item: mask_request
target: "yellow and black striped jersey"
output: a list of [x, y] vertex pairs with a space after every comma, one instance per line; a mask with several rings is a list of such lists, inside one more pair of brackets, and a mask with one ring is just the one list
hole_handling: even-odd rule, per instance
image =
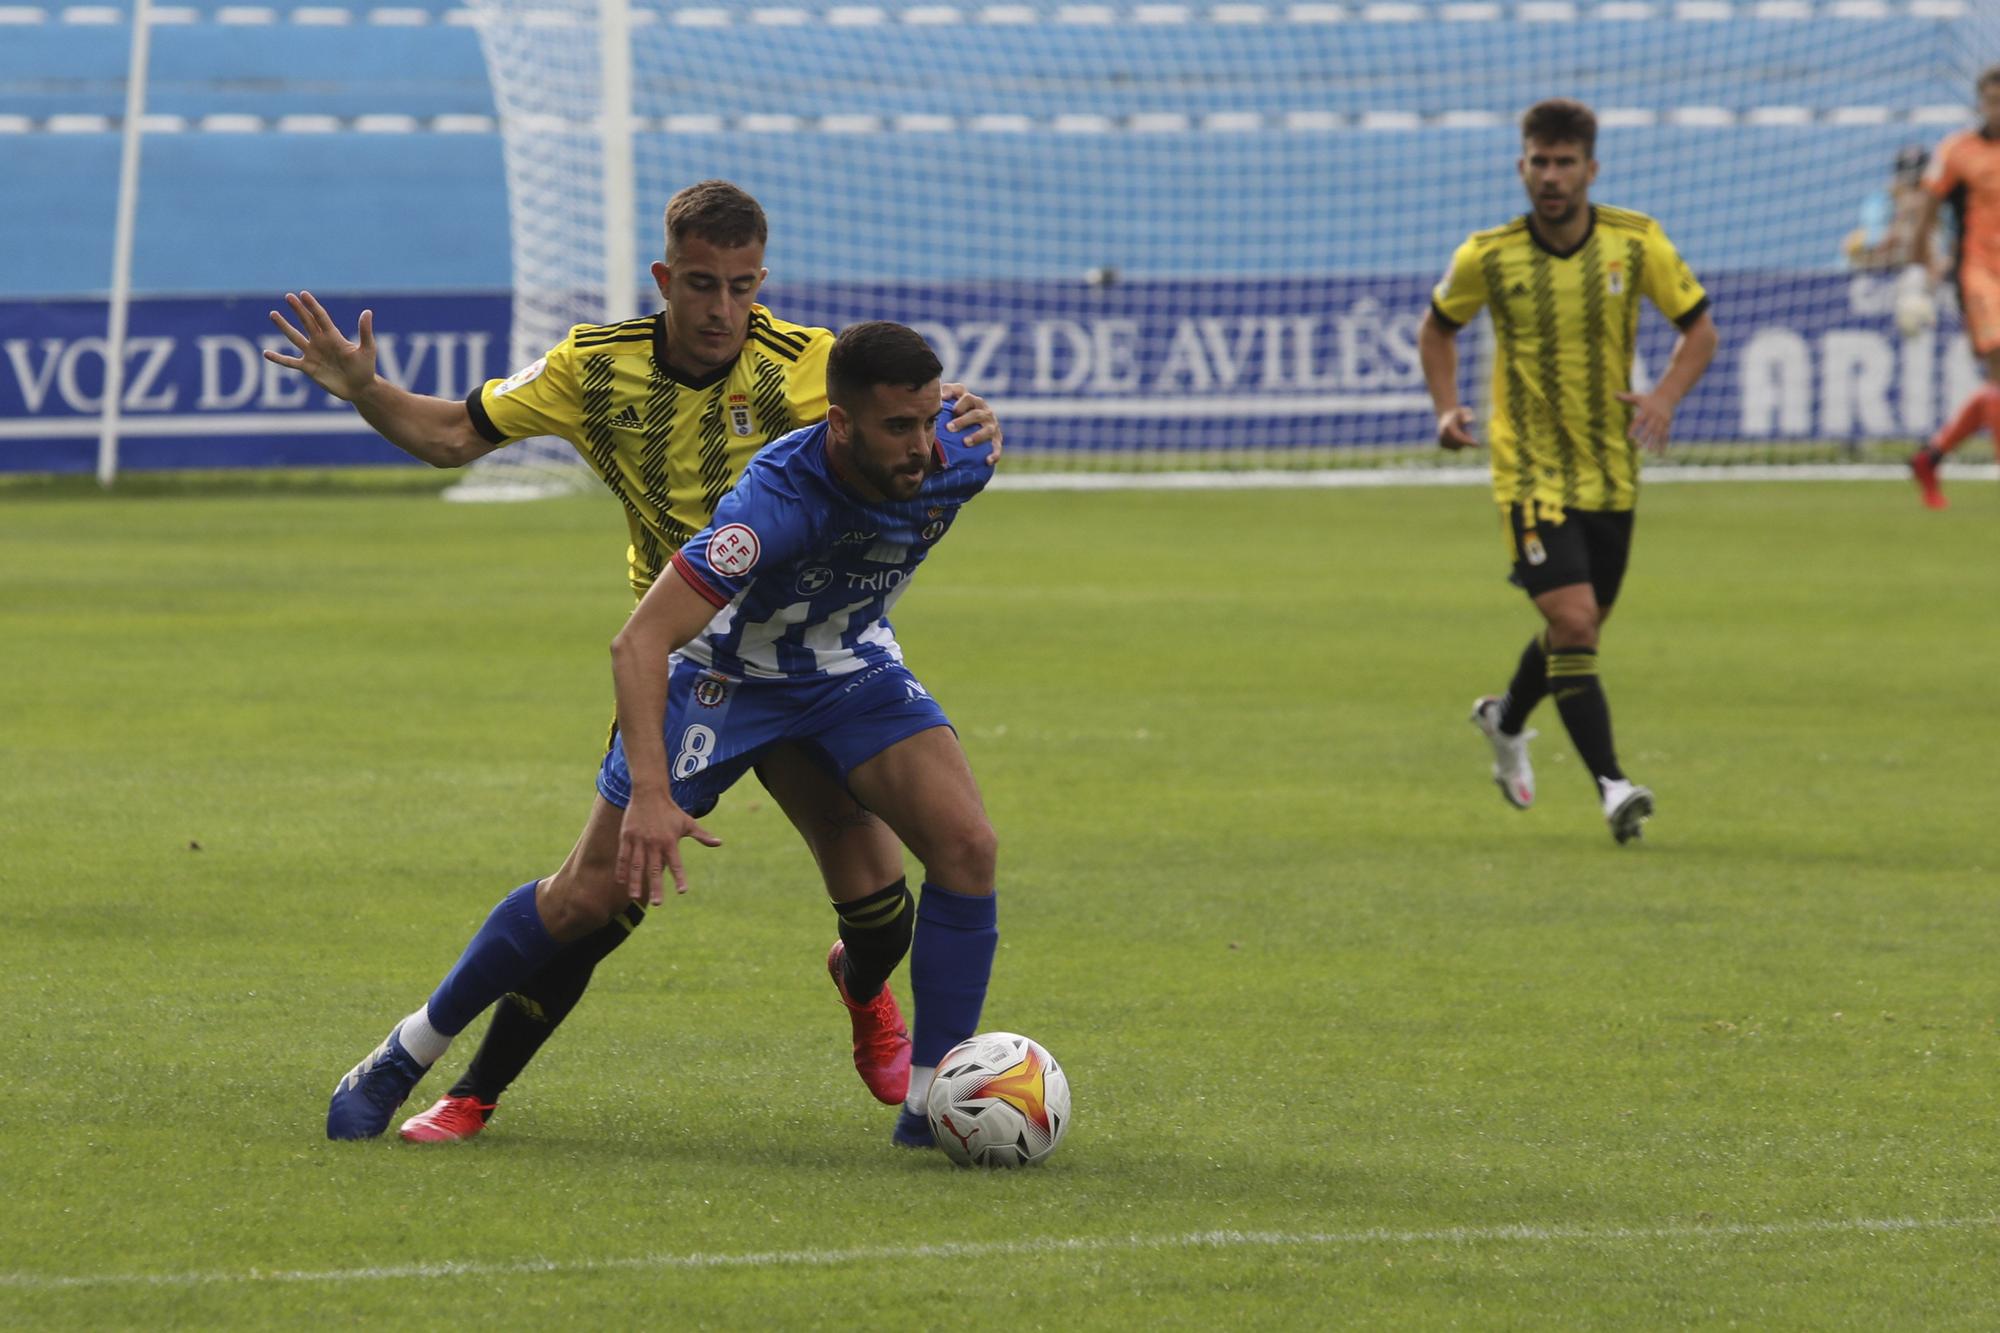
[[485, 382], [466, 401], [477, 431], [494, 444], [547, 434], [568, 440], [621, 502], [630, 530], [629, 575], [635, 594], [643, 595], [680, 545], [704, 526], [757, 449], [792, 430], [826, 416], [825, 367], [834, 336], [828, 330], [778, 321], [762, 305], [753, 305], [744, 348], [733, 362], [700, 379], [688, 380], [659, 360], [665, 312], [615, 325], [577, 325], [557, 348], [508, 378]]
[[1639, 458], [1627, 432], [1633, 409], [1616, 397], [1629, 389], [1642, 295], [1683, 329], [1691, 325], [1709, 305], [1704, 290], [1657, 222], [1643, 214], [1606, 206], [1592, 206], [1590, 227], [1580, 245], [1565, 254], [1547, 248], [1525, 218], [1470, 236], [1456, 251], [1449, 270], [1433, 293], [1433, 318], [1452, 330], [1469, 323], [1483, 307], [1490, 308], [1497, 341], [1489, 432], [1494, 493], [1502, 505], [1535, 502], [1556, 509], [1630, 510], [1636, 502]]

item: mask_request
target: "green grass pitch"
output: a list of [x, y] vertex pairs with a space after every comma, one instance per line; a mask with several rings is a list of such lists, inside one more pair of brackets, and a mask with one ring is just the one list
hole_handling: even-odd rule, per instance
[[[1490, 503], [1473, 489], [992, 495], [971, 510], [898, 610], [909, 661], [959, 723], [1002, 839], [1002, 943], [985, 1022], [1044, 1040], [1073, 1078], [1074, 1132], [1040, 1170], [976, 1175], [900, 1150], [847, 1064], [845, 1023], [821, 966], [834, 927], [802, 848], [755, 784], [737, 788], [711, 822], [727, 846], [690, 850], [694, 891], [653, 914], [477, 1142], [446, 1150], [323, 1141], [330, 1085], [427, 991], [498, 896], [556, 865], [581, 823], [610, 702], [607, 644], [626, 608], [619, 513], [601, 498], [516, 507], [443, 506], [425, 492], [246, 488], [98, 496], [63, 486], [0, 492], [0, 1325], [24, 1328], [366, 1326], [751, 1328], [1970, 1327], [2000, 1324], [1996, 810], [2000, 810], [2000, 495], [1967, 483], [1942, 515], [1884, 484], [1655, 486], [1642, 507], [1634, 570], [1602, 655], [1624, 760], [1660, 797], [1643, 845], [1614, 848], [1551, 708], [1537, 717], [1540, 806], [1515, 814], [1494, 793], [1466, 706], [1504, 683], [1532, 613], [1508, 586]], [[425, 1106], [470, 1055], [465, 1041], [412, 1099]]]

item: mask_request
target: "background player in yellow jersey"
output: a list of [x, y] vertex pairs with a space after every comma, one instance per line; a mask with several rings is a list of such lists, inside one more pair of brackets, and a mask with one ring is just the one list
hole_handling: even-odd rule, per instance
[[1974, 85], [1981, 126], [1948, 134], [1931, 156], [1923, 181], [1927, 201], [1916, 225], [1914, 252], [1902, 278], [1897, 320], [1907, 334], [1926, 330], [1936, 316], [1930, 297], [1929, 249], [1940, 208], [1950, 207], [1955, 215], [1957, 253], [1951, 266], [1956, 275], [1966, 335], [1985, 370], [1986, 382], [1957, 407], [1952, 417], [1909, 462], [1925, 505], [1942, 510], [1947, 504], [1939, 485], [1938, 470], [1948, 453], [1983, 428], [1989, 432], [2000, 454], [2000, 65], [1982, 72]]
[[[348, 402], [387, 440], [434, 467], [459, 467], [515, 439], [552, 434], [569, 440], [621, 502], [629, 528], [628, 570], [633, 593], [642, 597], [680, 545], [706, 524], [753, 454], [772, 439], [825, 417], [829, 330], [787, 324], [754, 300], [765, 277], [766, 216], [750, 194], [713, 179], [678, 192], [666, 207], [666, 258], [651, 267], [665, 307], [650, 317], [609, 325], [577, 327], [549, 354], [503, 380], [488, 380], [461, 403], [413, 394], [376, 376], [372, 312], [360, 313], [356, 341], [349, 342], [309, 292], [286, 295], [297, 327], [273, 311], [271, 317], [298, 354], [265, 353]], [[918, 908], [905, 884], [901, 847], [894, 835], [818, 765], [796, 750], [779, 750], [757, 766], [758, 776], [809, 844], [839, 916], [839, 940], [827, 962], [852, 1020], [856, 1068], [879, 1100], [895, 1103], [924, 1092], [910, 1086], [910, 1038], [885, 980], [910, 943]], [[401, 1129], [413, 1141], [461, 1140], [481, 1131], [503, 1092], [580, 999], [594, 969], [644, 918], [637, 904], [602, 929], [566, 945], [524, 986], [499, 1003], [479, 1051], [451, 1092]], [[614, 869], [622, 811], [599, 798], [571, 855], [551, 879], [608, 878]], [[989, 406], [957, 385], [945, 385], [945, 397], [959, 399], [953, 426], [999, 450], [1002, 432]]]
[[[1506, 694], [1476, 700], [1471, 719], [1492, 744], [1494, 780], [1509, 803], [1525, 810], [1536, 794], [1523, 724], [1545, 694], [1553, 694], [1565, 727], [1595, 780], [1604, 815], [1620, 844], [1638, 836], [1653, 807], [1653, 793], [1627, 779], [1615, 756], [1610, 715], [1596, 665], [1600, 630], [1617, 597], [1629, 556], [1639, 471], [1637, 446], [1665, 449], [1677, 405], [1707, 367], [1718, 341], [1705, 293], [1657, 223], [1644, 215], [1588, 202], [1596, 171], [1594, 114], [1582, 103], [1556, 98], [1536, 104], [1523, 117], [1519, 170], [1530, 212], [1501, 227], [1475, 233], [1458, 248], [1419, 333], [1420, 353], [1444, 448], [1474, 447], [1473, 411], [1459, 403], [1456, 333], [1484, 307], [1491, 311], [1497, 343], [1490, 431], [1493, 485], [1513, 561], [1512, 579], [1530, 595], [1546, 624], [1523, 652]], [[1642, 295], [1682, 330], [1664, 374], [1648, 393], [1633, 392], [1630, 379]]]

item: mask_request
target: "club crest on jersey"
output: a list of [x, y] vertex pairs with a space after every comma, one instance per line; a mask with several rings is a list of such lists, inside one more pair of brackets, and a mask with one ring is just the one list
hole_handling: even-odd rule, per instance
[[546, 367], [547, 357], [542, 357], [505, 379], [494, 391], [494, 397], [500, 397], [535, 380], [543, 373]]
[[733, 523], [716, 530], [710, 537], [707, 550], [708, 563], [719, 573], [731, 576], [745, 574], [755, 566], [761, 551], [761, 541], [753, 530], [745, 524]]
[[749, 437], [753, 432], [753, 421], [748, 398], [742, 394], [730, 394], [727, 401], [727, 408], [731, 428], [734, 434], [740, 437]]
[[927, 542], [937, 540], [947, 528], [948, 524], [944, 518], [934, 518], [922, 529], [920, 534], [922, 539]]
[[796, 590], [801, 596], [810, 597], [827, 587], [833, 581], [833, 570], [824, 566], [810, 566], [800, 572], [796, 581]]
[[1606, 265], [1606, 280], [1608, 293], [1615, 296], [1624, 294], [1625, 288], [1625, 268], [1623, 260], [1611, 260]]
[[723, 703], [727, 697], [727, 683], [723, 677], [705, 675], [697, 681], [694, 691], [695, 700], [702, 707], [713, 708]]

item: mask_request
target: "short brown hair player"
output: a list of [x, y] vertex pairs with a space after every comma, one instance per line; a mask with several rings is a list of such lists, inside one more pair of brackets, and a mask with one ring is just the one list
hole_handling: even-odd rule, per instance
[[[1471, 720], [1493, 747], [1493, 777], [1509, 804], [1526, 810], [1536, 795], [1524, 724], [1544, 695], [1553, 695], [1565, 728], [1592, 776], [1603, 816], [1620, 844], [1637, 837], [1654, 807], [1653, 793], [1628, 779], [1615, 756], [1609, 707], [1598, 674], [1598, 636], [1621, 587], [1632, 537], [1640, 448], [1665, 449], [1676, 407], [1710, 362], [1718, 340], [1706, 294], [1657, 222], [1641, 214], [1588, 201], [1597, 170], [1595, 116], [1582, 103], [1556, 98], [1536, 104], [1524, 115], [1518, 172], [1531, 206], [1524, 216], [1470, 236], [1458, 249], [1419, 332], [1419, 349], [1442, 446], [1452, 449], [1474, 447], [1473, 411], [1459, 403], [1457, 332], [1485, 308], [1497, 335], [1489, 435], [1492, 478], [1516, 583], [1530, 596], [1545, 625], [1524, 649], [1506, 693], [1476, 700]], [[1632, 390], [1631, 375], [1642, 295], [1682, 331], [1657, 385], [1643, 394]]]

